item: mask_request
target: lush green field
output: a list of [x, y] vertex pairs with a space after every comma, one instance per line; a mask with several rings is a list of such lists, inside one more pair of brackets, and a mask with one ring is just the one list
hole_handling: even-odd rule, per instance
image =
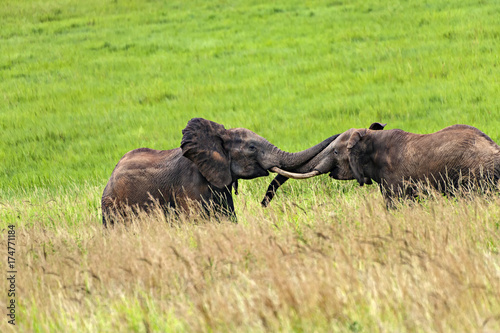
[[[499, 198], [450, 201], [440, 198], [387, 213], [376, 187], [359, 188], [352, 182], [338, 182], [324, 176], [305, 181], [288, 181], [268, 210], [258, 205], [271, 178], [241, 182], [241, 194], [235, 201], [240, 224], [180, 221], [148, 219], [126, 230], [103, 234], [100, 222], [100, 195], [116, 162], [129, 150], [140, 147], [167, 149], [178, 147], [187, 121], [201, 116], [229, 127], [247, 127], [286, 151], [299, 151], [352, 127], [366, 127], [374, 121], [388, 123], [387, 127], [427, 134], [458, 122], [475, 126], [500, 143], [500, 7], [496, 1], [272, 1], [107, 1], [3, 1], [0, 6], [0, 187], [1, 269], [6, 272], [7, 224], [16, 225], [18, 326], [9, 326], [4, 316], [0, 321], [0, 331], [310, 331], [500, 331]], [[4, 296], [8, 287], [3, 277], [0, 292]], [[1, 296], [0, 307], [5, 308], [7, 297]]]
[[389, 5], [377, 1], [275, 2], [222, 2], [96, 1], [6, 1], [0, 14], [0, 58], [2, 194], [18, 194], [39, 187], [56, 188], [76, 183], [103, 184], [116, 162], [126, 151], [142, 146], [165, 149], [179, 146], [182, 130], [191, 117], [204, 117], [231, 127], [247, 127], [284, 149], [297, 150], [310, 146], [331, 135], [353, 127], [364, 127], [375, 121], [387, 122], [389, 127], [419, 132], [431, 132], [456, 123], [475, 125], [500, 142], [499, 60], [500, 8], [494, 1], [474, 2], [402, 2]]

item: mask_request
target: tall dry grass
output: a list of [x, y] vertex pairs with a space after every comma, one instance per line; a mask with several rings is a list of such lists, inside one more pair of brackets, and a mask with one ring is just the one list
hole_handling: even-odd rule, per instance
[[[147, 332], [151, 331], [224, 332], [292, 331], [311, 332], [457, 332], [494, 332], [500, 330], [500, 199], [479, 197], [469, 200], [450, 200], [438, 197], [420, 204], [401, 207], [388, 212], [379, 193], [373, 189], [364, 189], [347, 196], [327, 196], [304, 202], [294, 202], [284, 199], [276, 201], [267, 209], [260, 208], [257, 200], [243, 196], [239, 198], [239, 223], [206, 221], [189, 218], [166, 219], [161, 215], [154, 217], [141, 216], [131, 224], [104, 231], [99, 223], [97, 214], [91, 212], [77, 224], [63, 228], [33, 220], [17, 227], [19, 268], [18, 281], [20, 308], [17, 327], [13, 329], [3, 318], [0, 324], [1, 331], [34, 331]], [[1, 248], [5, 247], [5, 237], [1, 238]]]

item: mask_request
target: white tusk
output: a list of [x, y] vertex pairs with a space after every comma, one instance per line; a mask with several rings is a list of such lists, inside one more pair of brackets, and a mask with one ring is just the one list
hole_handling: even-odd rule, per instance
[[277, 167], [271, 167], [273, 168], [269, 169], [270, 171], [275, 172], [283, 176], [294, 179], [305, 179], [310, 178], [316, 176], [320, 174], [320, 172], [316, 170], [306, 173], [300, 174], [302, 173], [296, 173], [285, 171]]

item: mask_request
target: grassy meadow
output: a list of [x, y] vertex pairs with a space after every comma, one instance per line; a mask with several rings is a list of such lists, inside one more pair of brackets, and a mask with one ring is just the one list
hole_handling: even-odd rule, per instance
[[203, 117], [230, 127], [247, 127], [286, 151], [299, 151], [352, 127], [366, 127], [376, 121], [412, 132], [429, 133], [457, 123], [474, 125], [500, 144], [500, 7], [496, 1], [292, 1], [140, 1], [136, 0], [74, 1], [2, 1], [0, 6], [0, 245], [1, 251], [0, 307], [7, 313], [7, 225], [16, 226], [16, 326], [9, 325], [4, 314], [0, 320], [0, 332], [361, 332], [500, 332], [500, 196], [448, 200], [437, 195], [419, 204], [407, 204], [388, 212], [376, 186], [358, 187], [354, 181], [336, 181], [325, 176], [285, 183], [268, 209], [259, 206], [271, 177], [242, 181], [235, 202], [239, 223], [207, 221], [194, 217], [141, 216], [131, 225], [103, 232], [100, 213], [100, 195], [114, 166], [124, 153], [139, 146], [165, 150], [178, 147], [189, 118]]

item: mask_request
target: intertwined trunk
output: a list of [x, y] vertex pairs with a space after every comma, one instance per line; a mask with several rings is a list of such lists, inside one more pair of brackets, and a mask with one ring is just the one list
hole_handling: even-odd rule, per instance
[[284, 170], [298, 172], [304, 172], [305, 166], [312, 165], [311, 161], [312, 159], [317, 160], [316, 156], [321, 152], [333, 141], [339, 136], [335, 135], [328, 138], [316, 145], [300, 152], [292, 153], [285, 152], [275, 147], [273, 153], [276, 156], [277, 160], [276, 166]]

